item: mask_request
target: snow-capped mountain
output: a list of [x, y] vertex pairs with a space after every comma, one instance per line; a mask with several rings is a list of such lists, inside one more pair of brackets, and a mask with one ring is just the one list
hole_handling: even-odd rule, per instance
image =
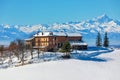
[[96, 33], [99, 32], [101, 32], [103, 38], [103, 36], [104, 32], [108, 32], [109, 39], [111, 44], [120, 44], [120, 42], [117, 40], [120, 40], [120, 21], [109, 18], [106, 14], [99, 16], [94, 18], [90, 20], [74, 22], [73, 21], [64, 23], [55, 23], [51, 25], [44, 24], [32, 25], [3, 25], [5, 24], [0, 25], [0, 44], [7, 44], [11, 41], [17, 39], [24, 39], [29, 37], [36, 33], [38, 31], [55, 31], [59, 32], [57, 31], [73, 32], [78, 32], [82, 34], [83, 36], [83, 38], [88, 44], [93, 45], [95, 44], [96, 37]]
[[[107, 15], [104, 15], [100, 16], [91, 20], [84, 21], [80, 22], [71, 22], [60, 24], [53, 24], [51, 28], [49, 29], [55, 30], [59, 30], [57, 31], [62, 30], [71, 31], [69, 32], [74, 31], [78, 31], [85, 32], [85, 34], [87, 30], [88, 31], [92, 33], [95, 33], [99, 31], [102, 32], [111, 32], [120, 33], [120, 25], [118, 23], [116, 23], [116, 20], [115, 22], [112, 18], [111, 20]], [[117, 21], [118, 22], [120, 21]]]

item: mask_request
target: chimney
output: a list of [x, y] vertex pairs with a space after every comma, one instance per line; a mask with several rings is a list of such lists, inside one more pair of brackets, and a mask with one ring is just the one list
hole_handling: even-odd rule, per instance
[[42, 31], [42, 36], [44, 34]]
[[53, 32], [48, 33], [51, 35], [53, 35]]

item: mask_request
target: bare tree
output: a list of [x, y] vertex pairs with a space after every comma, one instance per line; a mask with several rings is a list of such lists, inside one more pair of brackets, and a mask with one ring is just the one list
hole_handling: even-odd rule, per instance
[[26, 50], [26, 47], [23, 40], [18, 39], [17, 41], [18, 49], [20, 57], [22, 64], [23, 65], [24, 64], [24, 60], [25, 54], [24, 54]]
[[9, 46], [9, 50], [11, 54], [12, 52], [18, 59], [19, 60], [18, 47], [17, 42], [16, 41], [12, 41]]
[[16, 39], [13, 43], [12, 41], [9, 47], [10, 49], [18, 59], [19, 60], [20, 58], [20, 62], [22, 63], [23, 66], [24, 62], [24, 59], [25, 55], [26, 47], [24, 43], [24, 40], [17, 39], [17, 41]]
[[27, 44], [26, 46], [26, 50], [29, 50], [31, 55], [31, 59], [33, 59], [33, 49], [32, 44], [30, 45]]
[[0, 57], [2, 65], [3, 63], [3, 57], [4, 59], [3, 55], [4, 49], [4, 45], [1, 45], [0, 48]]

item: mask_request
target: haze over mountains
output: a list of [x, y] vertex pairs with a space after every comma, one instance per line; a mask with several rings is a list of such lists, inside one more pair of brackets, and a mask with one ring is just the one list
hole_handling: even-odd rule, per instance
[[31, 36], [39, 31], [54, 31], [56, 32], [61, 31], [74, 33], [72, 32], [78, 32], [82, 34], [83, 36], [83, 40], [87, 42], [89, 46], [90, 45], [95, 45], [95, 43], [97, 32], [100, 32], [103, 39], [104, 35], [105, 34], [103, 33], [108, 32], [108, 34], [109, 40], [111, 45], [120, 45], [120, 21], [109, 18], [106, 14], [103, 14], [103, 15], [96, 17], [90, 20], [83, 21], [79, 21], [75, 22], [74, 21], [63, 23], [55, 23], [51, 25], [44, 24], [30, 25], [13, 25], [1, 24], [0, 27], [0, 44], [8, 45], [10, 42], [11, 41], [15, 40], [16, 39], [25, 39], [31, 37]]

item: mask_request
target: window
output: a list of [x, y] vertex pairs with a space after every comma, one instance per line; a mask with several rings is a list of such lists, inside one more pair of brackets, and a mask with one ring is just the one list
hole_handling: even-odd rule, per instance
[[55, 36], [55, 40], [56, 42], [56, 38]]
[[38, 46], [38, 43], [36, 43], [36, 46]]
[[41, 38], [41, 41], [44, 41], [44, 38]]
[[50, 39], [46, 38], [41, 38], [41, 41], [48, 41]]
[[38, 40], [38, 38], [35, 38], [36, 43]]
[[46, 41], [49, 41], [48, 37], [47, 39], [46, 37]]

